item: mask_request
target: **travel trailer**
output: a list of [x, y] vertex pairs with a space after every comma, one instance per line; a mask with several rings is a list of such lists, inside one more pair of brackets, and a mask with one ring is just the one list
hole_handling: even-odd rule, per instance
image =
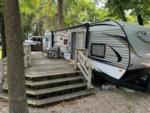
[[[123, 22], [117, 22], [109, 20], [110, 21], [105, 21], [95, 25], [91, 25], [89, 29], [89, 39], [88, 44], [89, 56], [91, 60], [92, 64], [94, 68], [94, 74], [98, 75], [111, 82], [118, 85], [122, 85], [127, 87], [136, 89], [144, 91], [149, 89], [149, 79], [150, 57], [150, 29], [143, 27], [143, 26], [131, 24]], [[98, 74], [102, 72], [104, 74]]]
[[44, 34], [42, 41], [43, 45], [43, 49], [44, 51], [49, 50], [52, 46], [53, 48], [53, 32], [48, 32]]
[[142, 26], [123, 22], [118, 22], [111, 20], [107, 20], [102, 22], [94, 24], [88, 24], [88, 23], [77, 26], [72, 27], [61, 30], [58, 30], [54, 32], [54, 45], [59, 46], [62, 51], [65, 52], [70, 52], [71, 54], [71, 59], [74, 59], [75, 55], [75, 50], [78, 48], [88, 49], [88, 57], [91, 61], [93, 67], [93, 71], [95, 71], [98, 73], [104, 73], [98, 75], [101, 76], [106, 79], [119, 84], [127, 81], [136, 80], [140, 78], [147, 80], [145, 81], [149, 80], [150, 56], [150, 29], [146, 28]]
[[43, 51], [43, 36], [32, 36], [27, 39], [29, 40], [25, 40], [25, 43], [29, 44], [31, 47], [31, 51]]
[[69, 57], [74, 60], [75, 58], [75, 50], [78, 48], [85, 48], [86, 33], [86, 29], [88, 25], [87, 23], [83, 24], [80, 25], [76, 26], [75, 26], [68, 28], [54, 31], [54, 47], [60, 47], [61, 52], [65, 54], [66, 53], [70, 53], [71, 56]]

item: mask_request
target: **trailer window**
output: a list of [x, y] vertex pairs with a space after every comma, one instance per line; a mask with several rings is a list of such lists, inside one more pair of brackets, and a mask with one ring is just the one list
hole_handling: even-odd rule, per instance
[[94, 56], [102, 58], [106, 57], [105, 56], [105, 48], [106, 50], [105, 44], [93, 43], [91, 46], [91, 55]]
[[67, 45], [68, 41], [67, 39], [64, 39], [64, 45]]
[[47, 37], [46, 40], [47, 43], [49, 41]]

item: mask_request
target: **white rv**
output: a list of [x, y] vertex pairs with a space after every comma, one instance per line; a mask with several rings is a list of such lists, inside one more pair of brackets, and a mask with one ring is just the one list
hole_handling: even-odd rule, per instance
[[80, 24], [82, 25], [75, 26], [68, 28], [55, 31], [54, 32], [54, 46], [59, 47], [60, 47], [60, 51], [65, 54], [66, 53], [70, 53], [71, 55], [71, 59], [74, 59], [75, 57], [75, 50], [78, 48], [85, 48], [86, 32], [86, 28], [88, 27], [85, 27], [89, 24]]
[[[150, 58], [150, 29], [144, 27], [139, 25], [122, 22], [118, 22], [111, 20], [107, 20], [102, 22], [94, 24], [86, 24], [65, 29], [57, 31], [56, 30], [56, 35], [59, 31], [59, 34], [63, 33], [63, 31], [66, 36], [62, 39], [68, 39], [69, 44], [70, 48], [71, 56], [74, 56], [74, 50], [78, 48], [84, 48], [88, 50], [88, 56], [91, 61], [93, 66], [93, 70], [100, 73], [105, 73], [103, 74], [99, 74], [99, 76], [103, 76], [105, 79], [117, 82], [121, 82], [125, 81], [136, 80], [140, 78], [146, 77], [146, 81], [143, 83], [146, 83], [148, 79], [149, 81]], [[80, 32], [82, 35], [78, 35]], [[62, 37], [64, 36], [62, 35], [58, 35]]]
[[[147, 73], [145, 72], [149, 72], [150, 64], [150, 29], [143, 27], [143, 26], [131, 24], [123, 22], [107, 21], [106, 21], [99, 24], [93, 25], [90, 26], [89, 33], [89, 56], [91, 59], [95, 70], [104, 72], [105, 73], [109, 76], [113, 78], [118, 80], [125, 79], [133, 79], [139, 77], [143, 75], [142, 72]], [[129, 74], [128, 76], [128, 72], [134, 72], [132, 71], [139, 72], [137, 75], [133, 74], [133, 75]]]
[[53, 45], [53, 32], [48, 32], [44, 34], [42, 42], [43, 44], [43, 50], [45, 51], [50, 49]]

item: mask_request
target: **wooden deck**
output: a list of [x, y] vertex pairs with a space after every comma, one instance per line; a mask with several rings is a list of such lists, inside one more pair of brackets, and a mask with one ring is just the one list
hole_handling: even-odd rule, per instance
[[32, 67], [26, 69], [26, 77], [34, 77], [32, 78], [44, 76], [57, 75], [65, 73], [73, 73], [77, 71], [77, 70], [74, 69], [74, 67], [73, 62], [69, 61], [67, 61], [64, 59], [49, 59], [45, 57], [43, 57], [41, 52], [32, 52]]
[[[93, 91], [87, 89], [87, 82], [85, 78], [81, 73], [79, 70], [75, 70], [74, 65], [75, 64], [71, 61], [67, 61], [64, 59], [49, 59], [45, 57], [43, 57], [41, 52], [33, 52], [32, 55], [32, 66], [28, 68], [26, 68], [26, 73], [25, 75], [26, 79], [25, 83], [26, 87], [26, 91], [28, 98], [28, 104], [36, 106], [40, 106], [42, 105], [55, 103], [57, 102], [75, 98], [84, 96], [88, 95], [93, 94]], [[8, 99], [7, 93], [8, 91], [8, 83], [7, 79], [6, 79], [3, 86], [4, 93], [0, 93], [0, 98], [7, 99]]]

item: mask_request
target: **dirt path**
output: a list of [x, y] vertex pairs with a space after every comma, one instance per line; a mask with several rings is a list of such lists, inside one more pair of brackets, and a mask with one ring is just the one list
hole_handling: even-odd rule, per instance
[[[75, 101], [63, 102], [61, 103], [53, 106], [49, 106], [44, 108], [28, 108], [30, 109], [30, 113], [150, 113], [150, 95], [141, 93], [139, 92], [128, 92], [121, 89], [112, 89], [114, 90], [110, 90], [96, 91], [98, 92], [94, 95], [78, 99], [74, 100]], [[8, 105], [6, 102], [0, 101], [0, 113], [8, 113]]]

